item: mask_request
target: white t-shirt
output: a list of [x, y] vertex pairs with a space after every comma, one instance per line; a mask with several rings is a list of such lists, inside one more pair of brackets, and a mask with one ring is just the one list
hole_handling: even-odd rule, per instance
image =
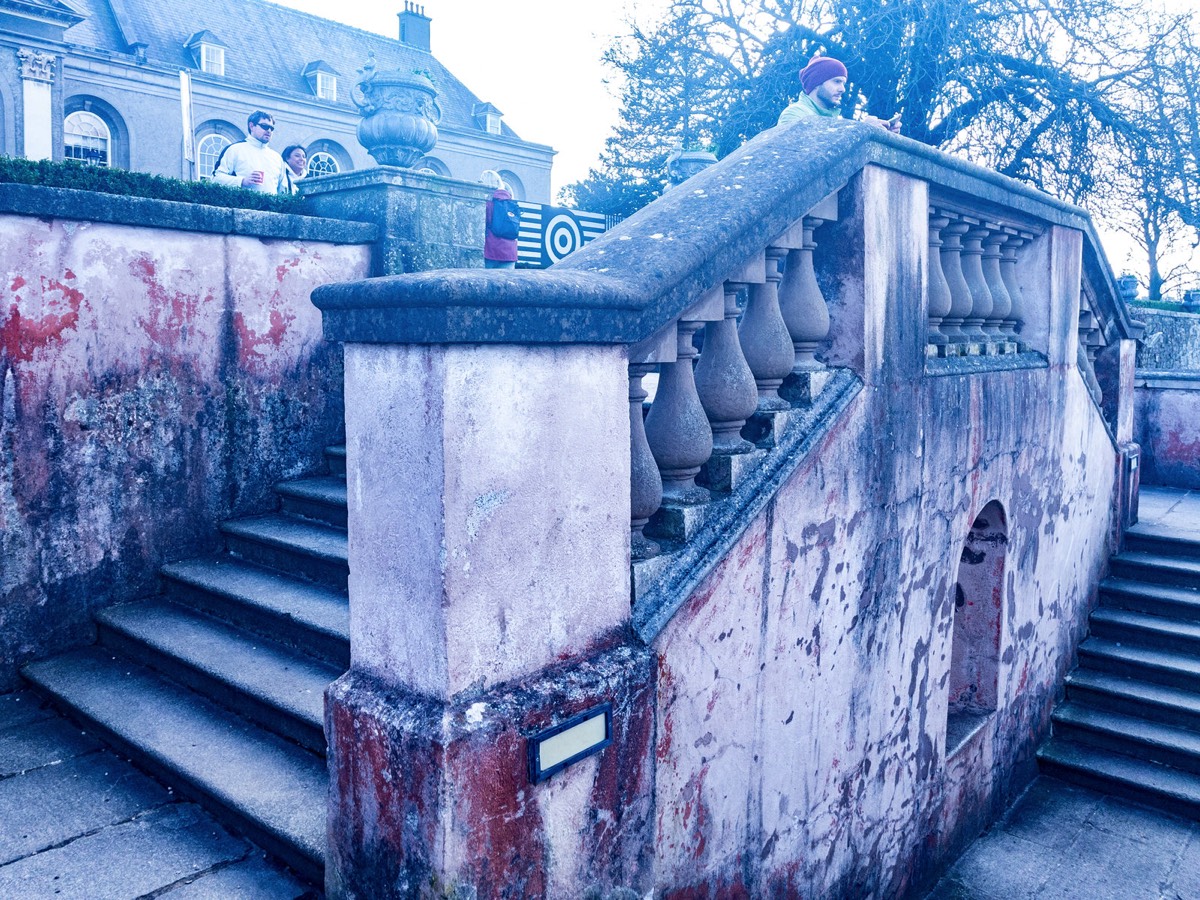
[[242, 178], [255, 171], [263, 171], [263, 184], [246, 186], [247, 188], [271, 194], [291, 194], [291, 182], [288, 175], [288, 168], [279, 153], [250, 136], [244, 141], [233, 144], [226, 148], [214, 175], [214, 179], [219, 183], [231, 186], [242, 187]]

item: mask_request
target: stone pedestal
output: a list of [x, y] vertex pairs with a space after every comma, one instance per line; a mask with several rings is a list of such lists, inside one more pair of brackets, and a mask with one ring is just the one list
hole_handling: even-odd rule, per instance
[[393, 167], [382, 167], [301, 181], [300, 188], [316, 215], [373, 223], [380, 229], [372, 260], [372, 275], [391, 275], [441, 268], [482, 268], [485, 230], [485, 203], [492, 191], [485, 186]]
[[[326, 889], [332, 898], [434, 895], [483, 897], [568, 896], [580, 885], [648, 887], [653, 704], [650, 653], [630, 640], [628, 361], [621, 347], [586, 345], [557, 346], [366, 344], [345, 345], [347, 472], [352, 666], [328, 693], [326, 720], [332, 788]], [[534, 735], [606, 706], [611, 709], [611, 745], [539, 782], [531, 774], [529, 755]], [[327, 330], [337, 337], [339, 317], [327, 313]]]

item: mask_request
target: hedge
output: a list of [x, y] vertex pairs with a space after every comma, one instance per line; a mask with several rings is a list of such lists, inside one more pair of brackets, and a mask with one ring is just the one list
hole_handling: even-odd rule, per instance
[[302, 198], [294, 195], [274, 195], [227, 186], [206, 181], [187, 181], [116, 168], [87, 165], [76, 162], [57, 162], [0, 156], [0, 183], [13, 183], [72, 189], [232, 208], [238, 208], [296, 214], [306, 214], [306, 207]]

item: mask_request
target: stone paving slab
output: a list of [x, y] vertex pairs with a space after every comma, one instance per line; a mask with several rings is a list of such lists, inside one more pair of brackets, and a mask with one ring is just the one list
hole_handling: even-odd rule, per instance
[[[11, 862], [105, 827], [123, 822], [138, 814], [168, 802], [169, 796], [163, 788], [122, 761], [108, 754], [99, 753], [29, 771], [0, 781], [0, 821], [5, 837], [0, 843], [0, 864]], [[8, 896], [0, 889], [0, 896]]]
[[1139, 493], [1138, 524], [1147, 525], [1160, 525], [1195, 535], [1200, 539], [1200, 491], [1150, 486], [1142, 486]]
[[61, 719], [51, 718], [0, 730], [0, 778], [68, 760], [100, 749], [100, 745], [95, 739]]
[[948, 871], [925, 900], [1197, 900], [1200, 896], [1200, 823], [1195, 823], [1050, 778], [1039, 777], [990, 832], [978, 839]]
[[148, 896], [182, 900], [284, 900], [316, 898], [319, 894], [267, 859], [260, 850], [230, 833], [199, 807], [184, 801], [108, 749], [97, 738], [64, 719], [36, 695], [26, 691], [0, 696], [0, 898], [74, 900], [125, 900]]

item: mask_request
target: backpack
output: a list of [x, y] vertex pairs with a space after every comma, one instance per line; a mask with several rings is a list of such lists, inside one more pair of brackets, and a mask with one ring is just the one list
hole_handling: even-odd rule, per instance
[[497, 237], [504, 239], [516, 239], [519, 233], [521, 214], [518, 204], [515, 200], [506, 200], [498, 199], [493, 201], [491, 227], [492, 233]]

